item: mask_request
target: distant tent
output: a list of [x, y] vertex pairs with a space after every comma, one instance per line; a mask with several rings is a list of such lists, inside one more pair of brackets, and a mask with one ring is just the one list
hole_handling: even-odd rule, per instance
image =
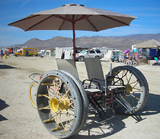
[[139, 44], [133, 46], [133, 48], [155, 48], [155, 49], [159, 47], [160, 47], [160, 42], [153, 39], [151, 40], [149, 40]]
[[63, 53], [63, 48], [60, 48], [56, 47], [55, 51], [56, 49], [56, 58], [58, 59], [62, 59]]
[[104, 55], [104, 59], [109, 60], [110, 60], [110, 59], [113, 55], [113, 54], [112, 50], [108, 50], [108, 52]]
[[71, 47], [66, 47], [68, 48], [64, 48], [64, 59], [73, 59], [73, 48]]
[[108, 50], [108, 52], [106, 53], [102, 59], [102, 60], [106, 60], [106, 61], [110, 60], [112, 56], [119, 52], [119, 50]]
[[73, 48], [71, 47], [60, 48], [56, 47], [55, 51], [56, 49], [56, 59], [72, 59], [73, 57]]

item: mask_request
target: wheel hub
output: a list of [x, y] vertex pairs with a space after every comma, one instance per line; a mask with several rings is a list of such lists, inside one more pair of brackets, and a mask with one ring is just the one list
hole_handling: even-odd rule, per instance
[[64, 109], [68, 110], [70, 107], [69, 103], [70, 103], [69, 99], [67, 98], [68, 97], [64, 98], [57, 100], [57, 98], [52, 98], [50, 101], [49, 105], [51, 109], [53, 112], [57, 112], [59, 110], [64, 110]]
[[126, 94], [129, 95], [132, 90], [132, 88], [130, 84], [127, 84], [126, 87]]

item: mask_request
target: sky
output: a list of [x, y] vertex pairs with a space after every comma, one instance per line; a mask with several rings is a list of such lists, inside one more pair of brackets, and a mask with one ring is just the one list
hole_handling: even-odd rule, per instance
[[50, 39], [56, 36], [70, 37], [71, 39], [73, 35], [71, 31], [54, 31], [56, 30], [48, 31], [30, 31], [26, 32], [18, 27], [8, 26], [8, 24], [23, 18], [30, 15], [30, 14], [59, 7], [65, 4], [75, 3], [78, 4], [82, 4], [87, 7], [95, 8], [100, 9], [117, 12], [119, 13], [126, 14], [138, 17], [138, 19], [133, 20], [129, 26], [119, 27], [105, 30], [97, 32], [87, 31], [76, 31], [76, 37], [88, 36], [88, 37], [100, 35], [98, 36], [122, 36], [134, 34], [153, 34], [160, 33], [160, 0], [0, 0], [0, 46], [8, 46], [16, 44], [22, 44], [31, 39], [36, 38], [41, 40], [45, 40]]

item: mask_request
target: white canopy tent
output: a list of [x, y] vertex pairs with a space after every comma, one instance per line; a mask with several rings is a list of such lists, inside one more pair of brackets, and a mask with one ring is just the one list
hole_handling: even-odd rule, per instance
[[151, 40], [149, 40], [136, 45], [133, 45], [133, 48], [155, 48], [155, 49], [159, 47], [160, 47], [160, 42], [153, 39]]

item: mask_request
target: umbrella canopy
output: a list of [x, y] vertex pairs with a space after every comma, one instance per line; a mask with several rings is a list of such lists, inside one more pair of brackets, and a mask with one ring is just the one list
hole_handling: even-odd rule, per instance
[[73, 30], [73, 37], [74, 57], [75, 60], [75, 52], [76, 48], [75, 43], [75, 30], [97, 31], [99, 31], [111, 28], [123, 26], [129, 26], [131, 21], [137, 17], [127, 15], [113, 12], [109, 11], [92, 8], [86, 7], [83, 5], [71, 4], [67, 4], [57, 8], [36, 13], [34, 13], [29, 16], [22, 19], [9, 24], [7, 25], [18, 27], [24, 30], [24, 31], [39, 30]]
[[128, 49], [123, 52], [123, 53], [127, 53], [130, 49]]
[[153, 39], [151, 40], [149, 40], [139, 44], [132, 46], [135, 48], [156, 48], [160, 47], [160, 42]]

